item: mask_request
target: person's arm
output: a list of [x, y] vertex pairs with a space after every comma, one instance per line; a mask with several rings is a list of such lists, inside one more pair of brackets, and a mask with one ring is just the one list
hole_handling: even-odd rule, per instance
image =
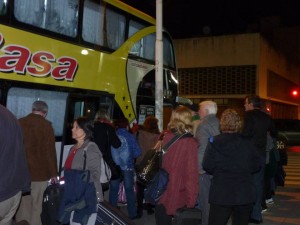
[[209, 174], [213, 174], [215, 170], [215, 152], [213, 148], [211, 143], [209, 142], [206, 148], [204, 156], [202, 165], [203, 165], [204, 170], [208, 172]]
[[197, 139], [198, 145], [198, 168], [200, 173], [205, 173], [205, 170], [204, 172], [203, 168], [202, 164], [205, 151], [208, 141], [208, 140], [210, 136], [207, 130], [206, 129], [205, 125], [200, 124], [197, 129], [195, 137]]
[[100, 182], [101, 166], [101, 159], [102, 155], [96, 144], [92, 142], [90, 142], [90, 143], [88, 146], [86, 156], [86, 166], [87, 170], [89, 170], [91, 174], [91, 178], [95, 186], [96, 190], [97, 201], [101, 203], [104, 199], [103, 195], [102, 186]]
[[244, 124], [242, 132], [243, 136], [250, 137], [252, 137], [254, 134], [254, 122], [250, 113], [246, 111], [244, 119]]
[[51, 182], [56, 183], [57, 181], [58, 172], [57, 165], [56, 149], [55, 146], [55, 136], [54, 131], [51, 125], [47, 126], [49, 127], [45, 127], [47, 135], [47, 139], [45, 144], [46, 148], [47, 148], [45, 157], [47, 158], [48, 166], [47, 166], [49, 170], [51, 178]]
[[109, 145], [114, 147], [115, 148], [119, 148], [121, 146], [121, 142], [116, 133], [116, 132], [113, 127], [111, 127], [108, 129], [109, 141]]

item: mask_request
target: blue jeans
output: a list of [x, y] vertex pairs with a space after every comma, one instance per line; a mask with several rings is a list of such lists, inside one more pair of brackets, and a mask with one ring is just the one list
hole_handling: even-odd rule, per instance
[[[122, 172], [124, 183], [125, 190], [126, 194], [127, 204], [128, 215], [131, 219], [132, 218], [137, 216], [137, 214], [136, 197], [134, 191], [134, 170], [122, 170]], [[109, 201], [112, 206], [117, 207], [119, 186], [121, 181], [121, 179], [117, 179], [115, 180], [111, 180], [110, 182], [110, 186]]]
[[256, 193], [256, 200], [251, 214], [251, 218], [256, 220], [261, 221], [262, 219], [262, 212], [261, 214], [262, 209], [261, 204], [263, 199], [265, 202], [264, 181], [265, 166], [266, 158], [261, 156], [260, 158], [261, 170], [258, 172], [254, 174], [254, 181]]

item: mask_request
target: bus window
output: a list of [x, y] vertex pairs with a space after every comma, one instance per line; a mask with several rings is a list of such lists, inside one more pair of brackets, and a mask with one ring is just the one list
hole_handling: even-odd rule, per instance
[[0, 16], [5, 15], [7, 11], [7, 0], [0, 0]]
[[84, 41], [94, 44], [110, 48], [114, 50], [121, 46], [125, 39], [125, 28], [126, 20], [125, 16], [103, 5], [94, 1], [88, 0], [90, 1], [85, 1], [84, 5], [83, 18], [83, 32], [82, 36]]
[[135, 43], [130, 51], [130, 53], [142, 58], [153, 61], [155, 60], [155, 48], [152, 47], [155, 46], [156, 37], [154, 32], [151, 34], [146, 36], [139, 40], [139, 42]]
[[142, 29], [146, 27], [147, 26], [143, 24], [134, 20], [130, 20], [129, 22], [129, 26], [128, 35], [130, 37], [137, 32]]
[[64, 117], [65, 113], [67, 96], [68, 94], [63, 92], [49, 91], [45, 90], [31, 89], [12, 87], [8, 92], [7, 103], [7, 107], [18, 119], [27, 115], [31, 112], [32, 103], [37, 100], [45, 101], [48, 105], [48, 109], [47, 120], [51, 121], [55, 132], [55, 137], [61, 137], [63, 133]]
[[14, 15], [17, 20], [24, 23], [28, 24], [54, 32], [65, 35], [71, 37], [76, 37], [77, 33], [78, 21], [78, 14], [79, 0], [54, 0], [50, 1], [46, 0], [15, 0], [14, 7]]
[[164, 34], [163, 43], [163, 53], [164, 65], [168, 66], [172, 68], [175, 68], [175, 55], [172, 43], [170, 39], [165, 35]]

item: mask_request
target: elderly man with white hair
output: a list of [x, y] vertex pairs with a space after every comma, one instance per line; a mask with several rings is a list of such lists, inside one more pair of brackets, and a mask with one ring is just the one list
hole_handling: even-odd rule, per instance
[[198, 148], [199, 182], [199, 194], [198, 201], [199, 207], [202, 212], [202, 225], [207, 225], [208, 223], [209, 209], [209, 205], [208, 200], [211, 181], [211, 175], [207, 174], [202, 167], [202, 163], [205, 151], [210, 137], [220, 134], [219, 120], [216, 116], [217, 112], [217, 104], [212, 101], [204, 101], [199, 104], [199, 110], [200, 122], [198, 126], [196, 131], [195, 136], [198, 142]]

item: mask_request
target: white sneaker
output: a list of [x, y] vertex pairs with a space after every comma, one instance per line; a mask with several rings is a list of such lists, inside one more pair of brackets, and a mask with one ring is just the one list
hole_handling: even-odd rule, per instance
[[267, 203], [265, 204], [274, 204], [274, 202], [272, 198], [268, 199], [267, 198], [265, 202]]
[[261, 212], [261, 213], [265, 213], [267, 210], [267, 208], [263, 208]]

